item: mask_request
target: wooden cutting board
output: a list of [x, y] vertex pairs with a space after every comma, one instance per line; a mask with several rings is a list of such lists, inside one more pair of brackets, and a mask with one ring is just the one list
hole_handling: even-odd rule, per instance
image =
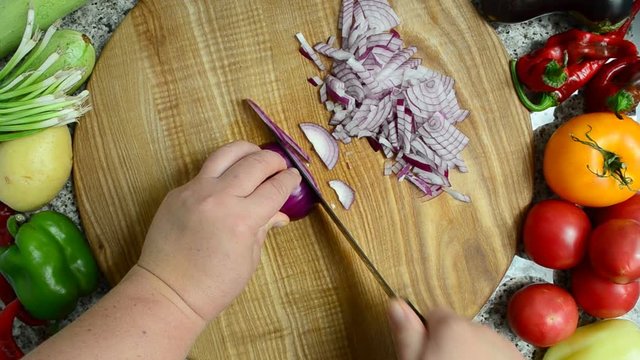
[[[121, 25], [105, 49], [90, 82], [94, 110], [79, 124], [75, 136], [75, 180], [80, 211], [87, 234], [101, 267], [110, 282], [115, 285], [136, 261], [148, 226], [165, 193], [194, 177], [206, 156], [228, 141], [243, 139], [261, 143], [274, 139], [242, 100], [251, 97], [307, 150], [312, 150], [296, 125], [304, 120], [326, 125], [329, 116], [318, 100], [317, 90], [305, 82], [307, 77], [319, 74], [312, 64], [298, 54], [294, 34], [300, 30], [313, 43], [336, 33], [340, 0], [288, 1], [141, 0]], [[372, 152], [364, 140], [341, 148], [341, 159], [334, 171], [327, 171], [314, 153], [311, 168], [329, 202], [339, 203], [325, 181], [337, 178], [348, 182], [357, 190], [357, 200], [351, 211], [336, 210], [385, 277], [400, 294], [411, 299], [423, 312], [437, 305], [447, 305], [466, 316], [474, 316], [496, 287], [514, 255], [520, 221], [532, 197], [533, 164], [530, 120], [511, 89], [506, 53], [490, 27], [476, 13], [469, 0], [397, 0], [392, 4], [403, 22], [399, 29], [407, 44], [416, 45], [425, 65], [455, 77], [459, 100], [472, 114], [459, 128], [472, 140], [463, 154], [471, 173], [452, 175], [453, 187], [472, 196], [473, 204], [459, 203], [445, 194], [430, 202], [421, 202], [412, 186], [382, 175], [383, 157]], [[343, 358], [386, 359], [394, 357], [385, 315], [386, 297], [320, 208], [309, 217], [270, 233], [260, 267], [246, 291], [202, 335], [190, 354], [193, 359], [332, 359]]]

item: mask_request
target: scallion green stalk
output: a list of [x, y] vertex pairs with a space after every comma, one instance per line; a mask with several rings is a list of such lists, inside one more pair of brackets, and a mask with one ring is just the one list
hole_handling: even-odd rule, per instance
[[[13, 140], [36, 133], [49, 127], [62, 126], [75, 122], [91, 108], [88, 104], [89, 92], [85, 90], [74, 96], [67, 95], [84, 80], [86, 72], [92, 69], [95, 58], [94, 53], [89, 52], [91, 69], [63, 67], [58, 62], [63, 54], [51, 40], [59, 28], [59, 21], [55, 23], [44, 32], [36, 28], [34, 9], [30, 7], [27, 16], [27, 25], [18, 48], [15, 53], [0, 71], [0, 142]], [[66, 30], [65, 36], [72, 31]], [[58, 41], [61, 36], [55, 36]]]

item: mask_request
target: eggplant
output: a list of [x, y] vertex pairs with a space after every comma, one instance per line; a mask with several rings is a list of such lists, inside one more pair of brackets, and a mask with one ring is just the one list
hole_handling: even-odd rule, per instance
[[602, 32], [612, 31], [623, 23], [630, 14], [633, 0], [480, 0], [480, 12], [491, 21], [509, 23], [518, 23], [547, 14], [559, 12], [565, 12], [570, 13], [591, 27], [598, 29]]

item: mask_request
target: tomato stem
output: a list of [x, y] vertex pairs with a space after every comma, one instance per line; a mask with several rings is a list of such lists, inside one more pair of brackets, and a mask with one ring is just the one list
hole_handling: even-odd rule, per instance
[[587, 169], [595, 175], [602, 178], [612, 176], [619, 184], [620, 188], [625, 187], [632, 191], [634, 190], [629, 186], [634, 182], [631, 177], [626, 176], [627, 165], [622, 160], [620, 156], [599, 146], [595, 140], [589, 135], [592, 130], [592, 126], [588, 125], [590, 129], [584, 134], [588, 141], [582, 140], [572, 134], [570, 135], [572, 140], [591, 147], [601, 153], [604, 159], [602, 173], [592, 170], [587, 163]]

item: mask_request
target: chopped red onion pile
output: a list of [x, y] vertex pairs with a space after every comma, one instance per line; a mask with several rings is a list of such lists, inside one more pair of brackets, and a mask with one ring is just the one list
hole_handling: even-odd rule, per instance
[[340, 202], [347, 211], [355, 201], [355, 191], [348, 185], [344, 182], [340, 180], [332, 180], [328, 182], [329, 185], [336, 193]]
[[406, 47], [398, 32], [394, 28], [399, 25], [398, 17], [386, 0], [343, 0], [339, 18], [339, 27], [341, 31], [342, 47], [333, 47], [335, 37], [331, 37], [324, 43], [317, 43], [312, 50], [300, 32], [296, 36], [301, 44], [300, 52], [315, 63], [320, 70], [325, 68], [317, 53], [334, 60], [330, 72], [323, 80], [317, 77], [310, 78], [309, 83], [319, 87], [320, 100], [332, 114], [329, 124], [334, 126], [332, 134], [334, 138], [347, 144], [354, 138], [367, 138], [375, 151], [381, 150], [387, 159], [384, 169], [384, 175], [396, 174], [399, 181], [406, 179], [423, 192], [429, 200], [445, 191], [458, 201], [470, 202], [470, 198], [452, 189], [449, 180], [449, 170], [456, 169], [464, 173], [468, 170], [460, 154], [470, 140], [455, 126], [469, 115], [468, 111], [461, 108], [456, 97], [453, 79], [421, 65], [422, 60], [414, 57], [418, 49], [413, 46]]

